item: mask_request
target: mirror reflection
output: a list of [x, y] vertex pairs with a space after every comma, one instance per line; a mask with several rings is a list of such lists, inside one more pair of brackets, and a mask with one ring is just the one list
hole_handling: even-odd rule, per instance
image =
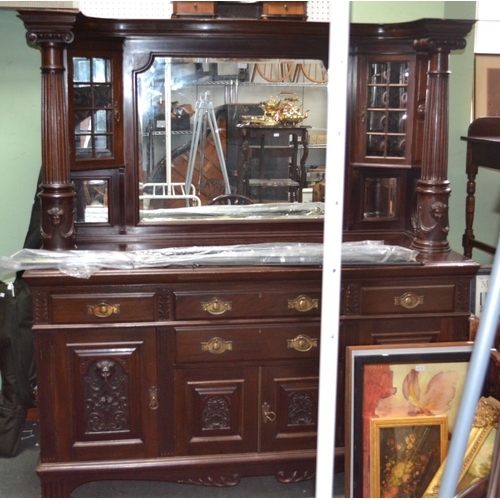
[[84, 223], [105, 223], [109, 222], [109, 213], [108, 198], [109, 192], [108, 181], [104, 179], [99, 179], [84, 179], [74, 180], [75, 194], [76, 192], [75, 203], [75, 222]]
[[324, 181], [326, 145], [326, 93], [327, 73], [320, 61], [299, 61], [267, 60], [249, 61], [226, 59], [175, 59], [164, 57], [154, 57], [149, 67], [137, 74], [138, 149], [140, 216], [141, 222], [156, 222], [181, 217], [276, 217], [278, 213], [290, 217], [320, 217], [322, 213], [321, 185]]

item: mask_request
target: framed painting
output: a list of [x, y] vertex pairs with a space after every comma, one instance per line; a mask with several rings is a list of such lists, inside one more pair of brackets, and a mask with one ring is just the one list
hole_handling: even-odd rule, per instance
[[371, 472], [370, 439], [371, 421], [376, 418], [397, 419], [408, 417], [417, 418], [446, 416], [449, 434], [453, 431], [473, 347], [473, 342], [455, 342], [449, 343], [406, 344], [375, 346], [347, 346], [346, 351], [345, 452], [345, 497], [367, 498], [371, 496]]
[[370, 454], [372, 461], [370, 472], [371, 498], [421, 498], [445, 459], [448, 445], [448, 432], [447, 423], [448, 419], [445, 415], [437, 416], [430, 416], [426, 415], [419, 417], [385, 418], [371, 418], [370, 449]]
[[493, 54], [476, 54], [475, 59], [474, 100], [474, 117], [477, 118], [484, 116], [500, 116], [500, 56]]
[[[478, 481], [489, 475], [495, 446], [497, 430], [500, 412], [500, 402], [492, 397], [482, 397], [478, 402], [472, 427], [468, 440], [462, 467], [459, 476], [457, 489], [457, 493], [465, 490]], [[424, 498], [437, 498], [446, 462], [446, 459], [440, 467], [423, 495]]]

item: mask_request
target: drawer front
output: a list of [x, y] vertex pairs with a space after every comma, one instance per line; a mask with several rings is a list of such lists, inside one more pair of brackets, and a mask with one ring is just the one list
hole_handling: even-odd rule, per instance
[[234, 361], [259, 361], [271, 359], [284, 359], [317, 358], [319, 354], [319, 346], [320, 326], [319, 322], [301, 324], [287, 325], [280, 324], [272, 325], [242, 326], [228, 325], [217, 327], [183, 327], [175, 328], [176, 348], [176, 362], [184, 363]]
[[455, 287], [452, 283], [443, 285], [425, 286], [413, 286], [409, 285], [403, 286], [379, 287], [360, 287], [360, 314], [366, 315], [387, 314], [409, 314], [450, 312], [454, 311], [454, 293]]
[[174, 292], [175, 300], [175, 314], [177, 320], [192, 319], [218, 319], [280, 317], [320, 316], [321, 310], [321, 292], [317, 290], [295, 290], [285, 291], [245, 292], [244, 291]]
[[307, 18], [306, 2], [298, 1], [271, 1], [267, 2], [263, 2], [263, 17], [297, 17], [303, 19]]
[[55, 294], [50, 296], [50, 308], [52, 316], [52, 322], [56, 324], [99, 323], [132, 322], [156, 321], [156, 304], [154, 292], [137, 292], [139, 293], [107, 294], [100, 294], [96, 295], [80, 294], [63, 295]]

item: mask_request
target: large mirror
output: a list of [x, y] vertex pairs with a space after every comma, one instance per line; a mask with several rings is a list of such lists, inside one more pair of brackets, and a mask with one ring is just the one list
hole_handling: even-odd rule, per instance
[[147, 67], [136, 74], [138, 129], [138, 165], [140, 222], [146, 224], [181, 219], [298, 217], [303, 218], [322, 218], [323, 211], [321, 183], [325, 176], [327, 73], [321, 61], [308, 60], [254, 60], [175, 58], [155, 56]]

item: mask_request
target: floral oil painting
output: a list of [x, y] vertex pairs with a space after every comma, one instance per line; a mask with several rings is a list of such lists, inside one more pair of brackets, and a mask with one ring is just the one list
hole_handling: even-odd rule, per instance
[[447, 420], [445, 416], [436, 417], [426, 416], [421, 418], [405, 417], [397, 419], [375, 418], [371, 420], [371, 456], [372, 460], [371, 475], [371, 486], [370, 497], [375, 498], [421, 498], [427, 487], [434, 477], [446, 455], [448, 443]]
[[[419, 417], [437, 415], [446, 415], [448, 422], [448, 429], [452, 433], [469, 363], [453, 363], [452, 369], [446, 369], [445, 365], [438, 363], [427, 363], [420, 365], [366, 365], [364, 373], [364, 389], [363, 413], [364, 423], [363, 464], [369, 478], [370, 460], [370, 419], [374, 417]], [[369, 490], [365, 484], [364, 498], [370, 496]]]

